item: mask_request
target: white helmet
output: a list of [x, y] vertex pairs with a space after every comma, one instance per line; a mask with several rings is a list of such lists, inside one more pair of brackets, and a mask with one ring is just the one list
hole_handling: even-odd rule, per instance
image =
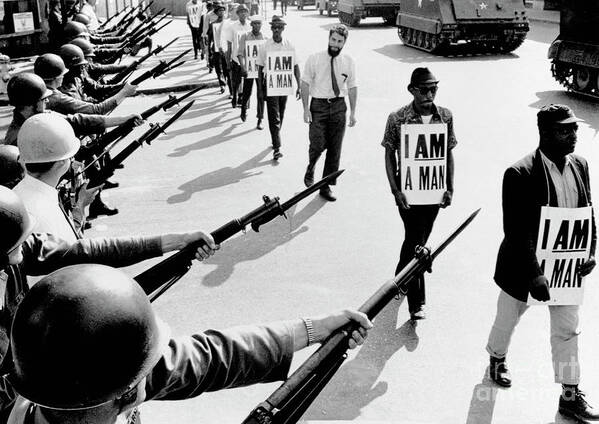
[[26, 164], [32, 163], [55, 162], [73, 157], [80, 148], [80, 141], [75, 135], [73, 128], [65, 118], [58, 114], [49, 112], [33, 115], [24, 122], [18, 133], [17, 139], [17, 143], [20, 153], [20, 161]]

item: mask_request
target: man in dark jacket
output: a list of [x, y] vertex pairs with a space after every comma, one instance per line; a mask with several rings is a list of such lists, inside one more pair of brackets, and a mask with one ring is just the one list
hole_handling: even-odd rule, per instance
[[[503, 215], [504, 237], [499, 250], [494, 278], [501, 290], [498, 301], [497, 314], [486, 348], [490, 355], [490, 376], [498, 384], [505, 387], [511, 386], [511, 378], [505, 360], [511, 337], [520, 317], [528, 309], [527, 300], [529, 295], [540, 302], [550, 300], [549, 283], [536, 256], [537, 238], [542, 207], [575, 208], [591, 206], [591, 193], [588, 167], [586, 160], [573, 154], [577, 140], [576, 133], [578, 119], [568, 107], [563, 105], [549, 105], [541, 109], [537, 116], [540, 138], [539, 148], [506, 170], [503, 181]], [[580, 374], [578, 358], [578, 305], [549, 306], [551, 321], [551, 340], [555, 382], [563, 385], [563, 392], [559, 400], [559, 413], [582, 420], [599, 420], [599, 414], [585, 401], [583, 393], [578, 389]], [[581, 276], [587, 275], [595, 268], [596, 226], [593, 218], [589, 258], [575, 270]]]

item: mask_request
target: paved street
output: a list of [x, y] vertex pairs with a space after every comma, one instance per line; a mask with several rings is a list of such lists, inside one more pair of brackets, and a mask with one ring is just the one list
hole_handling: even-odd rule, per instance
[[[427, 281], [427, 320], [411, 325], [405, 302], [394, 301], [379, 316], [365, 346], [350, 357], [305, 416], [308, 422], [354, 421], [362, 423], [460, 423], [464, 424], [565, 423], [556, 410], [560, 387], [553, 383], [549, 338], [549, 317], [546, 307], [530, 308], [517, 329], [508, 359], [514, 381], [511, 390], [498, 389], [485, 378], [488, 355], [484, 349], [495, 312], [498, 289], [492, 280], [497, 249], [502, 236], [500, 191], [503, 170], [537, 146], [536, 112], [547, 103], [567, 103], [585, 122], [580, 125], [578, 152], [590, 161], [595, 198], [599, 198], [599, 117], [597, 103], [566, 94], [551, 77], [546, 52], [559, 27], [546, 23], [535, 23], [526, 42], [514, 54], [499, 56], [436, 57], [401, 45], [395, 28], [385, 27], [379, 19], [366, 19], [359, 28], [352, 29], [344, 51], [355, 58], [359, 67], [358, 126], [346, 130], [341, 166], [346, 169], [334, 191], [339, 200], [330, 204], [316, 196], [301, 203], [287, 215], [264, 226], [259, 233], [248, 231], [223, 244], [221, 250], [204, 264], [195, 263], [189, 273], [154, 304], [175, 335], [216, 328], [315, 315], [346, 307], [357, 307], [394, 273], [404, 230], [386, 180], [381, 140], [388, 113], [411, 101], [406, 89], [412, 69], [427, 65], [440, 80], [437, 103], [453, 110], [457, 137], [454, 205], [439, 214], [430, 244], [434, 245], [476, 208], [483, 208], [476, 220], [437, 260]], [[268, 130], [256, 131], [253, 105], [244, 124], [225, 96], [210, 88], [200, 92], [192, 109], [150, 146], [139, 150], [115, 177], [122, 187], [105, 192], [105, 200], [121, 209], [117, 216], [95, 220], [90, 236], [148, 234], [204, 229], [210, 231], [260, 205], [262, 194], [286, 199], [303, 188], [302, 180], [307, 160], [307, 125], [303, 124], [301, 103], [290, 98], [283, 128], [282, 160], [273, 163]], [[278, 383], [202, 395], [197, 399], [180, 402], [153, 402], [141, 408], [145, 424], [240, 423], [250, 410], [270, 394]], [[581, 357], [583, 380], [581, 386], [599, 406], [599, 341], [595, 327], [599, 317], [599, 269], [589, 278], [582, 315]], [[338, 19], [319, 16], [312, 6], [301, 12], [289, 8], [285, 36], [295, 42], [301, 62], [312, 52], [326, 48], [328, 29]], [[203, 66], [188, 64], [161, 80], [164, 85], [212, 79]], [[191, 43], [184, 20], [176, 20], [162, 39], [183, 35], [171, 56]], [[160, 95], [128, 99], [116, 112], [140, 111], [160, 101]], [[148, 267], [150, 262], [127, 269], [131, 276]], [[294, 366], [299, 365], [311, 350], [297, 355]], [[164, 121], [168, 115], [162, 112], [151, 121]]]

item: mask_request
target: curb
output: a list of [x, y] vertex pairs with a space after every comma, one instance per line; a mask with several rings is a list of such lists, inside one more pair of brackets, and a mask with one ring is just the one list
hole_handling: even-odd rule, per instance
[[217, 81], [212, 81], [205, 83], [199, 83], [183, 84], [174, 86], [153, 88], [145, 89], [137, 89], [136, 96], [140, 94], [147, 95], [151, 95], [169, 93], [173, 92], [188, 91], [199, 87], [203, 89], [220, 87]]

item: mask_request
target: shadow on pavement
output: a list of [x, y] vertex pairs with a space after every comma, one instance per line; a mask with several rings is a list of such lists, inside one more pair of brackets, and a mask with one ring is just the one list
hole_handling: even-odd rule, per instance
[[306, 420], [352, 420], [360, 416], [361, 410], [371, 402], [387, 392], [388, 386], [387, 381], [378, 381], [388, 360], [398, 351], [403, 348], [410, 353], [418, 347], [419, 340], [416, 330], [417, 323], [410, 320], [403, 323], [400, 328], [396, 328], [399, 308], [404, 298], [399, 301], [394, 300], [382, 310], [375, 320], [375, 326], [369, 333], [368, 337], [355, 358], [343, 365], [315, 401], [306, 412], [302, 418]]
[[307, 232], [309, 228], [305, 223], [321, 209], [327, 202], [317, 195], [302, 209], [297, 212], [297, 205], [289, 209], [286, 213], [288, 220], [280, 217], [261, 227], [259, 233], [249, 231], [224, 243], [222, 247], [222, 253], [213, 256], [203, 263], [217, 265], [216, 269], [204, 276], [202, 284], [209, 287], [219, 286], [226, 282], [235, 270], [235, 266], [242, 262], [253, 261], [270, 253], [279, 247], [289, 242], [301, 234]]
[[557, 24], [541, 22], [534, 22], [531, 26], [526, 39], [529, 40], [549, 44], [551, 44], [557, 37], [559, 33], [559, 25]]
[[580, 118], [595, 131], [595, 133], [599, 132], [599, 102], [596, 100], [579, 94], [568, 92], [564, 87], [564, 91], [551, 91], [537, 92], [536, 94], [539, 100], [529, 105], [531, 108], [539, 109], [544, 106], [553, 103], [566, 104], [571, 108], [576, 116]]
[[386, 45], [380, 48], [373, 50], [376, 52], [398, 61], [408, 63], [420, 63], [424, 61], [429, 62], [440, 62], [459, 61], [464, 62], [487, 61], [494, 61], [519, 59], [519, 56], [513, 53], [505, 54], [493, 54], [489, 53], [473, 54], [467, 53], [467, 46], [461, 45], [451, 47], [448, 54], [441, 56], [434, 55], [414, 48], [403, 45], [398, 38], [397, 44]]
[[200, 176], [180, 186], [181, 193], [170, 196], [167, 200], [168, 204], [180, 203], [189, 200], [193, 194], [205, 190], [213, 189], [237, 183], [244, 179], [249, 178], [262, 173], [262, 171], [256, 171], [253, 169], [273, 164], [271, 160], [263, 160], [272, 149], [267, 148], [248, 160], [236, 167], [224, 167]]
[[493, 421], [493, 416], [498, 388], [489, 377], [489, 369], [487, 368], [480, 384], [475, 385], [473, 391], [467, 418], [466, 424], [491, 424]]

